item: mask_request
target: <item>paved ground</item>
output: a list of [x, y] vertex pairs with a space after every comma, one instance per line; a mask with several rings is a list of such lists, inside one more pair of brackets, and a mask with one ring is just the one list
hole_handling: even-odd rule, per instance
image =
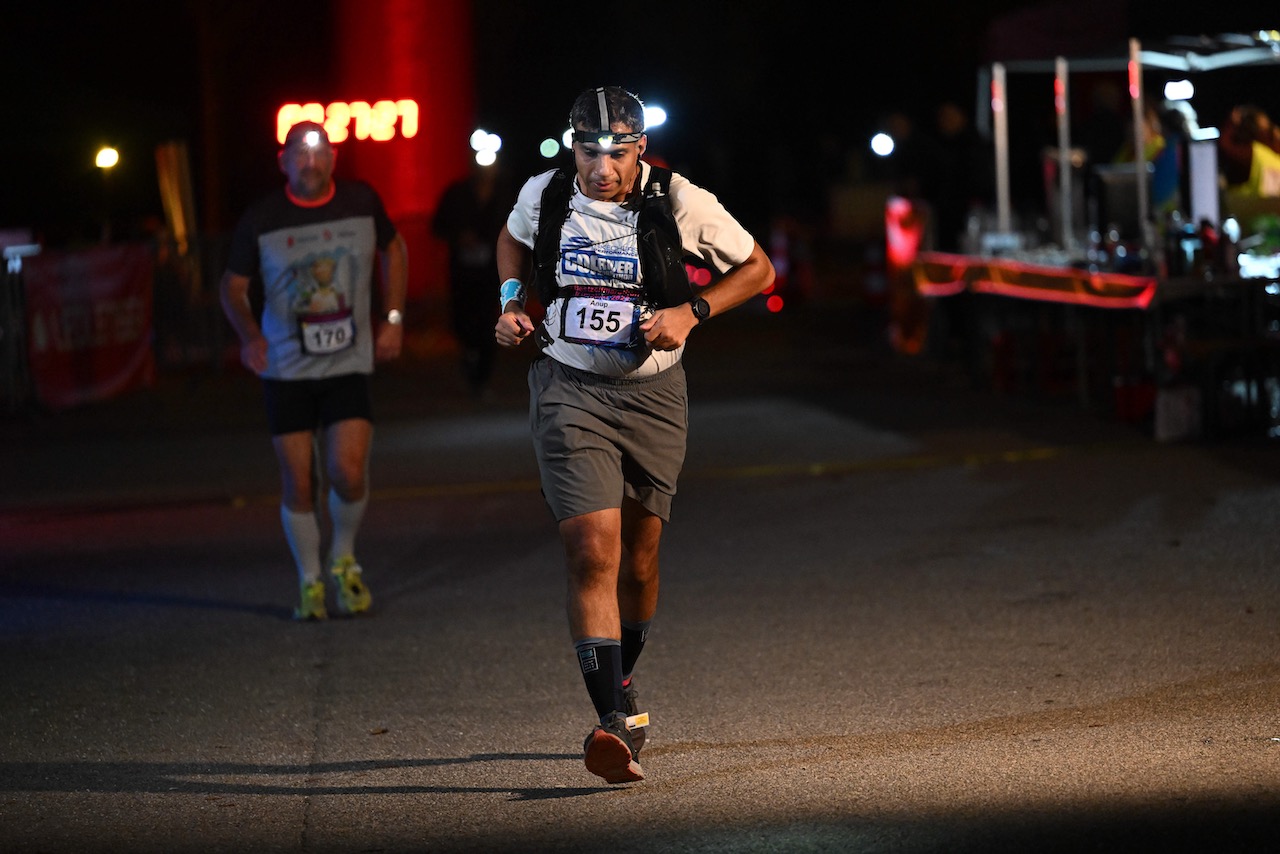
[[1070, 400], [1001, 397], [973, 387], [948, 367], [897, 358], [849, 332], [843, 317], [813, 311], [777, 321], [745, 312], [704, 329], [688, 357], [694, 401], [689, 462], [666, 541], [662, 606], [640, 668], [641, 699], [654, 718], [642, 784], [605, 787], [581, 767], [580, 744], [592, 717], [565, 631], [559, 546], [539, 495], [524, 422], [522, 357], [507, 353], [490, 402], [463, 394], [448, 348], [429, 339], [379, 377], [374, 499], [359, 546], [376, 599], [371, 617], [300, 626], [287, 619], [293, 584], [278, 520], [272, 459], [259, 425], [256, 385], [237, 371], [168, 373], [156, 389], [64, 414], [23, 412], [4, 419], [0, 515], [0, 852], [825, 851], [1272, 851], [1280, 811], [1280, 525], [1280, 468], [1273, 443], [1246, 438], [1211, 444], [1156, 444], [1144, 428], [1083, 411]]

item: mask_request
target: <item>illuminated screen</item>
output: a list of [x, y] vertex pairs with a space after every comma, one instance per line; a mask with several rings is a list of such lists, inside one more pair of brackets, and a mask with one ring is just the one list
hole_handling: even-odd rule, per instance
[[299, 121], [311, 121], [323, 125], [332, 143], [341, 143], [351, 136], [359, 140], [388, 141], [398, 134], [404, 138], [413, 138], [418, 132], [419, 111], [417, 101], [410, 99], [369, 101], [333, 102], [326, 106], [316, 102], [303, 104], [292, 103], [283, 105], [277, 112], [277, 140], [282, 145], [289, 129]]

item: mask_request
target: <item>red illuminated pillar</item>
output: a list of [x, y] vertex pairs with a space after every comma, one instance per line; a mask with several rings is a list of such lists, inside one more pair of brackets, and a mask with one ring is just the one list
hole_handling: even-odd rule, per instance
[[474, 118], [471, 4], [465, 0], [333, 0], [336, 100], [359, 101], [414, 99], [419, 107], [419, 127], [416, 136], [382, 141], [349, 139], [341, 147], [340, 164], [349, 176], [366, 180], [378, 190], [409, 248], [409, 298], [414, 300], [444, 292], [446, 258], [443, 246], [430, 235], [430, 219], [447, 184], [467, 174], [466, 147], [457, 143], [470, 135]]

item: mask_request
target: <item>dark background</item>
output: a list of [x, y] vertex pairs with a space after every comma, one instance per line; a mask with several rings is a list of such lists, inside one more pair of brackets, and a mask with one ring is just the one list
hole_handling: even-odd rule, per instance
[[[808, 216], [820, 210], [829, 184], [875, 177], [860, 173], [868, 137], [891, 111], [905, 111], [926, 127], [936, 104], [952, 99], [972, 114], [976, 103], [976, 70], [994, 58], [1051, 58], [1055, 51], [1123, 50], [1125, 38], [1244, 31], [1278, 24], [1273, 4], [1250, 2], [1205, 6], [1128, 0], [1032, 3], [1009, 0], [897, 3], [878, 7], [809, 2], [702, 2], [662, 0], [630, 4], [547, 4], [477, 0], [473, 4], [477, 124], [505, 136], [507, 163], [520, 174], [541, 168], [533, 149], [542, 137], [559, 134], [572, 98], [583, 87], [616, 82], [667, 108], [672, 120], [651, 138], [652, 150], [708, 187], [751, 223], [784, 209]], [[50, 246], [95, 238], [108, 191], [121, 238], [145, 228], [144, 217], [161, 215], [152, 151], [162, 140], [181, 139], [189, 143], [201, 209], [215, 213], [200, 224], [216, 230], [250, 198], [279, 179], [259, 118], [287, 100], [329, 97], [326, 56], [334, 40], [327, 5], [189, 1], [62, 5], [32, 4], [8, 8], [3, 16], [0, 64], [6, 116], [0, 140], [0, 228], [31, 228]], [[106, 186], [92, 155], [106, 141], [126, 155]], [[216, 162], [217, 185], [202, 178]]]

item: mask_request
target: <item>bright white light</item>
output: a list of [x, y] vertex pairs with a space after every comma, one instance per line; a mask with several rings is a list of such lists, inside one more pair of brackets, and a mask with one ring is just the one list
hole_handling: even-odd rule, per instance
[[667, 120], [667, 114], [665, 109], [658, 106], [650, 106], [646, 105], [643, 110], [643, 116], [646, 130], [662, 125]]
[[492, 166], [496, 161], [496, 151], [489, 149], [484, 149], [476, 152], [475, 157], [475, 161], [482, 166]]
[[545, 158], [554, 158], [558, 153], [560, 149], [560, 145], [554, 138], [547, 138], [542, 141], [539, 146], [539, 153]]
[[481, 129], [477, 129], [470, 135], [470, 145], [475, 152], [496, 152], [501, 149], [502, 141], [500, 137], [496, 134], [490, 133]]
[[871, 140], [871, 149], [877, 155], [883, 157], [889, 156], [894, 151], [895, 145], [893, 138], [885, 133], [881, 132], [874, 135]]
[[119, 160], [119, 154], [116, 149], [109, 147], [104, 147], [98, 151], [95, 160], [95, 165], [100, 168], [107, 169], [111, 168], [118, 164]]
[[[1274, 279], [1280, 276], [1280, 255], [1254, 255], [1250, 253], [1239, 253], [1238, 258], [1238, 264], [1241, 278], [1263, 278]], [[1280, 288], [1273, 283], [1265, 286], [1266, 293], [1275, 295]]]
[[573, 131], [571, 127], [566, 129], [562, 137], [562, 143], [564, 148], [571, 149], [573, 140], [572, 141]]
[[1190, 100], [1194, 93], [1194, 86], [1190, 80], [1182, 79], [1184, 80], [1169, 81], [1165, 84], [1164, 93], [1165, 99], [1171, 101], [1183, 101]]
[[311, 148], [317, 148], [320, 142], [320, 135], [318, 131], [313, 130], [305, 133], [303, 140], [306, 147]]

